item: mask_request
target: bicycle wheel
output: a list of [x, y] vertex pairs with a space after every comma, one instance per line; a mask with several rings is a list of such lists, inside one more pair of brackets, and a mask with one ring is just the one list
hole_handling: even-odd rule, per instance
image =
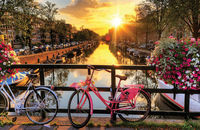
[[4, 94], [4, 92], [3, 94], [0, 90], [0, 117], [5, 111], [6, 113], [6, 107], [8, 106], [7, 103], [8, 105], [7, 99]]
[[33, 91], [28, 95], [25, 101], [24, 106], [28, 119], [34, 123], [39, 124], [44, 124], [48, 123], [54, 119], [57, 113], [58, 109], [58, 101], [56, 96], [54, 92], [51, 90], [43, 88], [37, 88], [35, 92]]
[[74, 127], [79, 128], [84, 127], [88, 122], [89, 121], [91, 116], [90, 112], [91, 108], [91, 105], [88, 94], [86, 93], [82, 90], [77, 90], [79, 91], [75, 91], [71, 96], [69, 100], [68, 107], [68, 117], [71, 123]]
[[[150, 110], [150, 105], [151, 103], [149, 97], [145, 92], [141, 91], [138, 94], [137, 98], [135, 103], [136, 103], [134, 108], [130, 109], [119, 110], [118, 112], [118, 116], [121, 117], [119, 118], [126, 122], [136, 122], [144, 120], [148, 115], [148, 114]], [[122, 102], [117, 104], [117, 107], [122, 108], [132, 107], [132, 103], [134, 104], [134, 99], [131, 101], [133, 103], [124, 102]]]

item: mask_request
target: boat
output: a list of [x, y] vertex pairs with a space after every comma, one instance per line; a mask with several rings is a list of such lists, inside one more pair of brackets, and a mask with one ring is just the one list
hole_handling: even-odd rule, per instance
[[[185, 94], [178, 94], [174, 95], [173, 93], [161, 93], [161, 95], [166, 101], [170, 103], [171, 106], [172, 104], [171, 108], [173, 106], [175, 108], [182, 110], [184, 110], [184, 104]], [[199, 112], [200, 110], [200, 94], [190, 94], [190, 99], [189, 108], [190, 112]], [[165, 84], [162, 80], [158, 80], [158, 88], [163, 89], [173, 89], [174, 87], [174, 86], [167, 84]]]
[[27, 71], [20, 72], [20, 71], [14, 75], [13, 76], [6, 79], [7, 83], [11, 86], [25, 86], [26, 85], [28, 81], [28, 77], [25, 75], [30, 73], [30, 71], [26, 72]]
[[51, 63], [52, 62], [54, 64], [64, 63], [65, 61], [65, 57], [64, 59], [63, 55], [57, 55], [55, 59], [54, 57], [50, 59], [52, 60], [48, 61]]
[[73, 49], [73, 52], [77, 53], [76, 54], [76, 56], [80, 56], [82, 53], [82, 52], [79, 48], [77, 49]]

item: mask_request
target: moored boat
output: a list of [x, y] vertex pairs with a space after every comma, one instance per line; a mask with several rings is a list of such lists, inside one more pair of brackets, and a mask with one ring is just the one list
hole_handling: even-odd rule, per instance
[[[161, 93], [161, 96], [165, 98], [165, 99], [171, 103], [171, 105], [174, 105], [174, 107], [178, 108], [183, 110], [184, 109], [184, 105], [185, 101], [184, 102], [185, 97], [185, 94], [176, 94], [175, 99], [174, 98], [174, 94], [170, 93]], [[200, 110], [200, 94], [192, 94], [194, 95], [190, 95], [189, 111], [190, 110], [192, 112], [199, 112]], [[160, 80], [158, 80], [158, 87], [161, 89], [172, 89], [173, 87], [172, 85], [166, 84], [162, 81]]]

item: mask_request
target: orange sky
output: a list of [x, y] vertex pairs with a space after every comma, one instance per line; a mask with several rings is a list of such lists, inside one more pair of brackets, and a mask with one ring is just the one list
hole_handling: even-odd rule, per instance
[[[134, 6], [140, 2], [141, 2], [141, 0], [47, 0], [50, 1], [51, 3], [55, 3], [58, 6], [59, 10], [59, 15], [56, 16], [57, 19], [65, 19], [66, 23], [69, 23], [73, 25], [78, 29], [82, 26], [84, 26], [84, 28], [88, 28], [92, 30], [101, 35], [103, 35], [109, 31], [107, 30], [113, 26], [111, 21], [117, 17], [122, 18], [126, 14], [134, 14]], [[40, 2], [44, 3], [46, 0], [37, 0]]]

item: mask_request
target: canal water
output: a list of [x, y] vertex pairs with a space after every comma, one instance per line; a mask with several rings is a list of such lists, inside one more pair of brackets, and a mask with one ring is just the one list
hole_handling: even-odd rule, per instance
[[[117, 51], [118, 51], [113, 45], [109, 45], [102, 42], [101, 43], [94, 45], [89, 49], [85, 50], [79, 57], [75, 57], [67, 60], [65, 64], [75, 64], [96, 65], [140, 65], [140, 64], [144, 65], [146, 61], [141, 61], [138, 59], [132, 59], [128, 58], [128, 57], [125, 52], [124, 52], [119, 55], [117, 55]], [[56, 70], [47, 71], [45, 74], [45, 83], [46, 85], [50, 85], [68, 87], [71, 83], [76, 82], [84, 81], [86, 79], [88, 70], [86, 69], [54, 69]], [[146, 86], [152, 88], [156, 87], [156, 83], [154, 83], [150, 77], [146, 77], [146, 73], [140, 70], [116, 70], [116, 74], [122, 74], [127, 76], [128, 78], [124, 83], [123, 81], [122, 85], [126, 84], [130, 84], [141, 83], [146, 84]], [[111, 74], [105, 71], [95, 71], [93, 78], [93, 80], [95, 83], [96, 87], [110, 87], [111, 85]], [[72, 93], [73, 92], [67, 91], [57, 91], [57, 94], [59, 98], [60, 106], [59, 108], [63, 109], [67, 109], [69, 99]], [[92, 95], [94, 105], [94, 109], [96, 108], [105, 110], [105, 106], [91, 91], [91, 97]], [[110, 96], [110, 92], [101, 92], [101, 94], [106, 100]], [[66, 113], [58, 114], [60, 116], [66, 116]], [[118, 78], [116, 78], [116, 84], [119, 82]], [[153, 105], [154, 110], [158, 108]]]

